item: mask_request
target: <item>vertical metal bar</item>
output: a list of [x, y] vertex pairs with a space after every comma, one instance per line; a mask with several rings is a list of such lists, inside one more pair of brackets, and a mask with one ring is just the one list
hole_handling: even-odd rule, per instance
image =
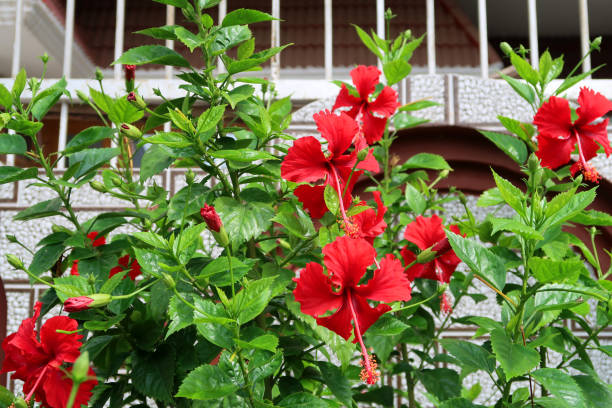
[[480, 56], [481, 74], [482, 78], [487, 78], [489, 69], [488, 58], [488, 44], [487, 21], [486, 0], [478, 0], [478, 12], [479, 44]]
[[[17, 0], [16, 3], [15, 28], [14, 32], [13, 53], [12, 59], [11, 74], [12, 78], [15, 78], [18, 73], [20, 65], [22, 34], [23, 12], [23, 0]], [[14, 165], [15, 161], [15, 156], [12, 154], [8, 154], [6, 157], [6, 164], [10, 166]], [[9, 134], [14, 134], [15, 132], [9, 129]]]
[[[272, 16], [276, 19], [271, 21], [271, 47], [276, 47], [280, 46], [280, 0], [272, 0]], [[280, 52], [271, 58], [271, 81], [278, 81], [280, 77]]]
[[[384, 4], [384, 0], [376, 0], [376, 32], [379, 38], [385, 39], [385, 28], [384, 9], [385, 5]], [[379, 69], [382, 68], [382, 64], [379, 59], [378, 64]]]
[[[125, 0], [117, 0], [116, 5], [116, 15], [115, 36], [114, 59], [117, 60], [123, 54], [124, 44], [125, 13]], [[122, 66], [118, 64], [114, 66], [114, 79], [117, 80], [121, 79], [122, 70]]]
[[436, 73], [436, 66], [435, 43], [435, 25], [434, 4], [434, 0], [426, 0], [426, 15], [427, 37], [427, 50], [428, 72], [431, 76]]
[[[75, 0], [67, 0], [66, 7], [65, 30], [64, 46], [63, 65], [63, 74], [67, 81], [68, 81], [71, 75], [73, 39], [75, 12]], [[67, 102], [62, 102], [60, 113], [59, 133], [58, 146], [58, 151], [64, 150], [66, 145], [67, 140], [68, 112], [69, 108]], [[66, 162], [65, 158], [58, 162], [58, 169], [65, 169]]]
[[[580, 38], [582, 55], [586, 55], [589, 51], [590, 46], [589, 41], [589, 22], [588, 7], [587, 0], [578, 0], [579, 6], [580, 35]], [[591, 70], [591, 59], [590, 55], [584, 59], [582, 66], [582, 71], [587, 72]]]
[[[175, 25], [175, 7], [167, 4], [166, 11], [166, 25]], [[173, 76], [173, 67], [169, 65], [165, 67], [165, 80], [171, 80]], [[167, 48], [174, 49], [174, 40], [166, 40], [165, 44]], [[171, 132], [171, 127], [170, 122], [165, 122], [163, 128], [165, 132]]]
[[333, 71], [333, 33], [332, 10], [332, 0], [324, 0], [324, 54], [325, 76], [325, 80], [329, 81], [332, 79]]
[[[227, 13], [227, 0], [221, 0], [218, 5], [218, 24], [221, 24]], [[220, 74], [226, 72], [225, 66], [223, 64], [220, 59], [218, 59], [217, 66], [217, 70]]]
[[527, 0], [528, 4], [528, 16], [529, 36], [530, 58], [532, 67], [537, 69], [539, 65], [538, 33], [537, 26], [537, 15], [536, 0]]

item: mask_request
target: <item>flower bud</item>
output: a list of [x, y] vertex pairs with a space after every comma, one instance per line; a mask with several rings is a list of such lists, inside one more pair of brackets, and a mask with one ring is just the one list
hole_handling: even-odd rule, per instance
[[43, 64], [47, 64], [49, 60], [49, 57], [47, 53], [46, 52], [41, 56], [40, 57], [40, 58], [43, 63]]
[[121, 178], [119, 176], [115, 175], [112, 175], [110, 179], [113, 185], [117, 187], [121, 186], [122, 184]]
[[17, 257], [16, 256], [11, 254], [6, 254], [6, 258], [9, 264], [18, 270], [24, 270], [24, 265], [22, 261]]
[[367, 148], [360, 150], [357, 155], [357, 160], [360, 162], [366, 159], [367, 156], [369, 152]]
[[134, 65], [124, 65], [126, 89], [128, 93], [129, 92], [133, 91], [134, 87], [135, 73], [136, 66]]
[[449, 242], [448, 238], [444, 238], [436, 243], [432, 248], [432, 251], [435, 251], [436, 255], [437, 256], [441, 256], [443, 255], [452, 249], [452, 248]]
[[200, 213], [207, 225], [210, 230], [215, 232], [219, 232], [222, 226], [222, 223], [218, 214], [213, 206], [205, 204], [201, 209]]
[[107, 192], [107, 189], [105, 185], [99, 181], [95, 180], [89, 183], [90, 187], [94, 190], [102, 193]]
[[430, 262], [436, 258], [437, 254], [432, 248], [428, 248], [422, 251], [417, 255], [416, 262], [420, 264], [424, 264]]
[[137, 127], [130, 124], [123, 123], [120, 127], [120, 133], [125, 136], [129, 138], [134, 140], [138, 140], [142, 137], [142, 133]]
[[64, 308], [67, 313], [76, 312], [91, 309], [89, 308], [103, 307], [112, 301], [112, 296], [108, 294], [91, 294], [91, 295], [68, 298], [64, 303]]
[[176, 284], [172, 276], [166, 273], [162, 273], [162, 279], [163, 281], [169, 289], [174, 289], [176, 286]]
[[7, 235], [6, 234], [7, 240], [11, 243], [17, 243], [19, 242], [15, 236], [11, 234]]
[[601, 36], [598, 36], [590, 43], [590, 47], [592, 51], [594, 49], [600, 51], [600, 46], [602, 41], [602, 37]]
[[14, 406], [16, 408], [29, 408], [28, 403], [22, 398], [16, 398], [13, 403], [12, 406]]
[[130, 92], [129, 92], [126, 98], [134, 106], [141, 110], [145, 109], [147, 106], [146, 102], [144, 100], [140, 95], [133, 91], [132, 91]]
[[79, 90], [76, 91], [76, 92], [80, 100], [86, 103], [90, 102], [89, 101], [89, 97], [83, 92]]
[[446, 169], [444, 170], [443, 170], [439, 173], [439, 177], [442, 179], [446, 178], [450, 174], [450, 170]]
[[194, 182], [195, 177], [195, 173], [190, 169], [189, 168], [185, 175], [186, 181], [187, 184], [190, 185]]
[[100, 68], [96, 68], [96, 71], [95, 76], [97, 81], [102, 81], [104, 78], [104, 76]]
[[500, 48], [505, 55], [510, 56], [513, 52], [513, 50], [511, 46], [506, 42], [501, 42], [500, 44]]
[[87, 381], [89, 369], [89, 355], [87, 350], [80, 355], [74, 363], [71, 372], [72, 381], [76, 384], [79, 384]]

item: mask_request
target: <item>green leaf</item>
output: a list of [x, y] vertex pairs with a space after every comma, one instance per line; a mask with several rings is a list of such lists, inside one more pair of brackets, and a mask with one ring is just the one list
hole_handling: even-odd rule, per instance
[[174, 6], [183, 9], [190, 7], [189, 1], [187, 0], [153, 0], [156, 2], [160, 3]]
[[405, 186], [405, 198], [408, 205], [413, 212], [417, 215], [421, 215], [426, 210], [427, 206], [427, 202], [421, 193], [415, 187], [408, 183]]
[[229, 318], [222, 303], [213, 303], [212, 301], [194, 297], [193, 302], [197, 309], [194, 313], [194, 320], [198, 333], [212, 343], [222, 348], [230, 349], [234, 347], [233, 336], [233, 330], [229, 329], [224, 325], [235, 324], [235, 321]]
[[240, 60], [250, 57], [253, 53], [255, 48], [255, 39], [253, 38], [248, 39], [250, 40], [245, 41], [238, 47], [237, 54], [237, 59]]
[[532, 88], [528, 85], [514, 78], [508, 76], [500, 72], [499, 75], [524, 99], [530, 104], [533, 105], [535, 102], [535, 94]]
[[452, 169], [443, 157], [435, 154], [429, 153], [418, 153], [410, 158], [400, 166], [400, 171], [423, 168], [423, 169], [442, 170], [452, 170]]
[[23, 67], [16, 76], [11, 92], [13, 96], [13, 100], [18, 103], [21, 95], [26, 86], [27, 76], [26, 72]]
[[232, 307], [238, 317], [238, 324], [243, 325], [261, 314], [274, 294], [274, 282], [277, 277], [270, 277], [261, 279], [256, 281], [252, 281], [232, 299]]
[[6, 87], [2, 84], [0, 84], [0, 105], [1, 105], [6, 108], [7, 112], [11, 107], [13, 103], [13, 99], [11, 94]]
[[303, 239], [314, 234], [315, 233], [315, 229], [311, 219], [301, 209], [296, 209], [291, 212], [278, 212], [276, 216], [271, 220], [284, 226], [289, 232], [291, 234]]
[[103, 139], [111, 138], [116, 131], [115, 129], [107, 127], [97, 126], [92, 126], [80, 132], [76, 135], [68, 142], [64, 151], [65, 156], [82, 150]]
[[41, 120], [47, 114], [51, 107], [57, 103], [62, 94], [66, 93], [66, 87], [67, 83], [65, 78], [61, 78], [58, 82], [38, 94], [31, 102], [31, 108], [32, 116], [38, 120]]
[[340, 202], [339, 199], [338, 194], [334, 188], [329, 184], [324, 187], [324, 200], [327, 207], [330, 212], [335, 215], [338, 214]]
[[589, 76], [596, 71], [606, 65], [602, 64], [586, 72], [585, 72], [575, 76], [567, 77], [558, 88], [554, 91], [553, 95], [558, 95], [562, 93], [573, 86]]
[[591, 376], [583, 375], [578, 375], [572, 377], [580, 388], [585, 399], [585, 406], [592, 408], [609, 408], [609, 404], [612, 399], [612, 391], [607, 386]]
[[383, 59], [383, 57], [378, 47], [372, 38], [366, 32], [356, 25], [353, 24], [356, 30], [359, 37], [363, 43], [374, 55], [378, 57], [378, 59]]
[[321, 372], [324, 384], [325, 384], [336, 398], [345, 406], [350, 407], [353, 405], [351, 386], [349, 380], [344, 375], [341, 369], [330, 363], [321, 361], [317, 361], [317, 365]]
[[250, 58], [237, 61], [232, 61], [229, 65], [228, 69], [228, 73], [232, 75], [241, 72], [246, 71], [258, 66], [280, 52], [285, 48], [292, 44], [288, 44], [281, 46], [272, 48], [253, 54]]
[[157, 39], [170, 40], [176, 40], [178, 39], [175, 33], [175, 29], [180, 26], [176, 25], [164, 25], [166, 26], [153, 27], [133, 32], [136, 34], [146, 35], [153, 38]]
[[64, 245], [61, 243], [41, 247], [34, 255], [31, 263], [29, 267], [30, 272], [35, 275], [38, 276], [47, 271], [56, 263], [64, 251]]
[[[246, 25], [223, 27], [219, 29], [214, 37], [214, 41], [210, 47], [210, 51], [213, 56], [222, 54], [225, 51], [232, 48], [241, 43], [252, 38], [252, 33]], [[229, 60], [229, 57], [225, 56], [223, 58]], [[226, 66], [227, 62], [225, 62]]]
[[190, 52], [193, 52], [195, 48], [198, 48], [204, 41], [202, 38], [183, 27], [179, 26], [175, 28], [174, 32], [176, 36], [183, 44], [189, 48]]
[[446, 234], [453, 249], [458, 257], [469, 266], [471, 270], [492, 284], [498, 289], [502, 291], [505, 285], [506, 279], [506, 270], [504, 265], [504, 261], [483, 245], [474, 240], [462, 237], [456, 234], [451, 231], [447, 230]]
[[137, 231], [132, 233], [133, 236], [138, 239], [156, 248], [164, 250], [168, 248], [168, 242], [164, 238], [157, 234], [150, 231]]
[[426, 369], [416, 373], [417, 375], [425, 387], [428, 392], [436, 396], [441, 401], [447, 400], [456, 397], [460, 397], [461, 385], [459, 374], [453, 370], [446, 368], [437, 368], [432, 370]]
[[256, 10], [240, 8], [229, 13], [225, 17], [222, 22], [222, 27], [226, 27], [230, 26], [239, 25], [253, 24], [254, 23], [275, 20], [274, 17], [267, 13]]
[[531, 257], [528, 262], [529, 268], [537, 280], [542, 283], [566, 283], [571, 284], [576, 282], [581, 273], [588, 274], [584, 265], [580, 259], [575, 258], [559, 261], [536, 257]]
[[269, 153], [263, 151], [244, 148], [243, 149], [229, 150], [224, 150], [210, 151], [209, 153], [212, 157], [219, 158], [241, 162], [250, 163], [256, 160], [277, 160], [277, 158]]
[[210, 284], [220, 287], [227, 286], [237, 281], [247, 274], [251, 269], [251, 264], [246, 264], [237, 258], [232, 257], [232, 267], [234, 278], [232, 282], [229, 270], [229, 265], [227, 256], [223, 256], [213, 260], [205, 266], [197, 277], [198, 280], [209, 280]]
[[275, 353], [278, 345], [278, 337], [271, 334], [265, 334], [247, 342], [238, 339], [234, 339], [237, 345], [244, 349], [257, 349], [266, 350]]
[[520, 220], [514, 219], [510, 219], [492, 218], [490, 221], [493, 228], [491, 232], [493, 234], [499, 231], [509, 231], [519, 235], [528, 239], [538, 240], [542, 240], [545, 238], [540, 233], [533, 228], [524, 224]]
[[393, 336], [401, 334], [405, 330], [410, 326], [388, 313], [382, 315], [373, 325], [368, 328], [367, 334], [370, 336]]
[[516, 211], [519, 215], [524, 215], [525, 211], [524, 206], [524, 196], [520, 189], [519, 189], [507, 180], [498, 175], [495, 171], [492, 170], [495, 182], [500, 193], [505, 202]]
[[62, 200], [59, 198], [55, 198], [53, 199], [44, 201], [36, 204], [21, 211], [12, 218], [15, 220], [22, 221], [26, 221], [34, 219], [57, 215], [59, 210], [62, 205]]
[[197, 133], [203, 133], [208, 131], [212, 129], [217, 126], [218, 122], [222, 119], [225, 111], [226, 105], [218, 105], [208, 109], [200, 115], [198, 119], [197, 128]]
[[155, 175], [160, 173], [172, 164], [175, 160], [161, 145], [154, 145], [147, 149], [142, 157], [140, 171], [140, 181], [143, 182]]
[[229, 236], [232, 241], [238, 243], [243, 242], [257, 236], [269, 228], [274, 212], [273, 208], [268, 204], [259, 202], [255, 202], [243, 204], [229, 197], [219, 197], [215, 202], [215, 206]]
[[569, 221], [575, 223], [592, 226], [612, 226], [612, 215], [607, 213], [594, 210], [584, 210], [579, 213], [571, 218]]
[[281, 400], [278, 404], [279, 407], [294, 408], [328, 408], [330, 407], [326, 401], [309, 393], [303, 392], [299, 392], [290, 395]]
[[512, 65], [516, 68], [516, 70], [520, 77], [524, 79], [533, 85], [536, 85], [539, 81], [540, 77], [538, 72], [534, 70], [528, 62], [521, 57], [515, 53], [512, 53], [510, 57]]
[[135, 351], [132, 355], [132, 373], [131, 378], [135, 389], [147, 396], [155, 399], [167, 402], [172, 402], [172, 394], [174, 387], [174, 381], [176, 353], [173, 347], [168, 344], [162, 344], [153, 352]]
[[553, 206], [553, 202], [558, 196], [553, 199], [549, 204], [545, 214], [551, 218], [548, 218], [540, 229], [543, 230], [562, 223], [581, 213], [581, 211], [593, 202], [596, 196], [596, 188], [592, 188], [591, 190], [581, 192], [574, 195], [562, 206]]
[[411, 102], [398, 108], [399, 111], [415, 111], [424, 109], [430, 107], [441, 106], [441, 104], [437, 102], [429, 100], [419, 100]]
[[484, 348], [468, 341], [449, 339], [442, 339], [438, 341], [446, 350], [463, 364], [471, 368], [483, 370], [487, 372], [492, 373], [496, 365], [494, 356]]
[[201, 235], [203, 231], [207, 229], [206, 223], [201, 223], [193, 225], [187, 228], [180, 234], [178, 239], [179, 241], [178, 252], [179, 254], [184, 251], [189, 247], [197, 240], [201, 240]]
[[27, 150], [27, 146], [26, 142], [22, 136], [17, 134], [10, 134], [6, 133], [4, 134], [0, 134], [0, 154], [19, 154], [24, 155]]
[[527, 148], [524, 142], [517, 138], [509, 135], [490, 131], [478, 130], [480, 133], [492, 142], [507, 155], [513, 160], [519, 164], [523, 164], [527, 160], [528, 154]]
[[428, 119], [420, 118], [411, 115], [405, 112], [400, 112], [394, 115], [392, 119], [394, 128], [397, 130], [412, 128], [430, 121]]
[[37, 133], [41, 130], [43, 126], [43, 122], [34, 122], [29, 120], [21, 119], [17, 120], [11, 119], [6, 126], [6, 127], [13, 130], [17, 133], [27, 135], [32, 137], [36, 137]]
[[515, 377], [520, 376], [525, 374], [537, 366], [540, 361], [540, 357], [537, 351], [522, 345], [512, 343], [511, 339], [507, 336], [504, 329], [495, 329], [491, 334], [491, 345], [496, 357], [503, 369], [508, 380]]
[[74, 176], [74, 179], [78, 179], [85, 174], [102, 166], [110, 161], [114, 157], [120, 153], [120, 148], [97, 148], [95, 149], [90, 149], [79, 151], [70, 155], [69, 159], [71, 163], [81, 162], [81, 164]]
[[[437, 408], [487, 408], [482, 405], [478, 405], [465, 398], [460, 397], [458, 398], [452, 398], [442, 402]], [[477, 382], [476, 385], [480, 385]]]
[[166, 47], [159, 45], [146, 45], [142, 46], [136, 47], [127, 51], [118, 59], [110, 65], [120, 64], [127, 65], [125, 64], [133, 65], [156, 64], [175, 66], [188, 68], [190, 65], [188, 61], [176, 52]]
[[412, 67], [409, 63], [404, 60], [399, 59], [392, 61], [383, 64], [383, 71], [388, 85], [390, 86], [400, 81], [404, 78], [410, 74]]
[[192, 146], [193, 142], [183, 134], [176, 132], [161, 132], [154, 135], [143, 140], [148, 143], [162, 145], [174, 148], [182, 148]]
[[255, 90], [253, 86], [245, 84], [234, 88], [230, 91], [226, 93], [223, 93], [224, 98], [229, 102], [233, 110], [238, 103], [242, 101], [247, 99], [252, 96]]
[[219, 366], [203, 365], [189, 373], [181, 385], [176, 396], [199, 400], [207, 400], [220, 398], [232, 394], [238, 390], [239, 386], [233, 382], [231, 378], [224, 373]]
[[584, 397], [580, 388], [572, 377], [560, 370], [551, 368], [542, 368], [532, 373], [532, 377], [546, 388], [551, 393], [568, 404], [569, 407], [578, 408], [582, 408], [586, 407]]

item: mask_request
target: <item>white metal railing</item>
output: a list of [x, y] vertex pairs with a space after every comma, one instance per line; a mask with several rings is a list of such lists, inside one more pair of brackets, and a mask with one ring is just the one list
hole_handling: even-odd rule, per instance
[[[347, 70], [334, 74], [333, 59], [333, 25], [332, 0], [320, 0], [324, 13], [324, 65], [321, 79], [312, 80], [283, 78], [280, 63], [280, 56], [275, 56], [270, 62], [270, 78], [278, 84], [277, 88], [282, 96], [292, 94], [297, 98], [312, 99], [333, 95], [336, 89], [333, 85], [329, 86], [324, 83], [339, 75], [346, 76]], [[62, 73], [69, 82], [69, 89], [78, 89], [86, 91], [89, 81], [80, 79], [70, 79], [71, 74], [75, 0], [66, 0], [66, 13]], [[474, 0], [477, 4], [480, 71], [481, 77], [487, 78], [489, 74], [487, 19], [487, 7], [486, 0]], [[435, 0], [423, 0], [426, 7], [426, 25], [428, 34], [426, 39], [427, 61], [427, 73], [436, 74], [436, 61]], [[160, 79], [138, 80], [138, 85], [145, 100], [155, 102], [159, 100], [151, 91], [155, 87], [168, 90], [172, 94], [177, 92], [177, 81], [173, 79], [173, 67], [166, 67]], [[15, 33], [11, 69], [12, 79], [16, 76], [21, 65], [23, 16], [25, 0], [15, 0]], [[537, 67], [539, 61], [537, 7], [536, 0], [525, 0], [527, 5], [529, 46], [532, 66]], [[116, 12], [114, 58], [119, 58], [124, 51], [125, 9], [127, 0], [116, 0]], [[589, 21], [587, 0], [577, 0], [579, 11], [580, 39], [583, 54], [587, 53], [589, 46]], [[272, 13], [276, 20], [271, 21], [271, 47], [279, 46], [281, 42], [281, 33], [279, 21], [282, 17], [280, 11], [281, 0], [270, 0]], [[67, 136], [69, 106], [67, 99], [62, 97], [60, 114], [59, 149], [65, 147]], [[384, 0], [376, 0], [376, 32], [381, 38], [385, 38]], [[116, 65], [113, 69], [113, 79], [104, 80], [109, 89], [120, 92], [122, 88], [122, 66]], [[227, 15], [228, 0], [221, 0], [218, 6], [218, 18], [220, 22]], [[168, 5], [166, 9], [166, 24], [171, 25], [175, 23], [175, 7]], [[406, 101], [406, 84], [405, 81], [399, 84], [402, 101]], [[584, 72], [591, 69], [591, 58], [586, 58], [583, 65]], [[224, 72], [223, 64], [218, 64], [217, 72]], [[173, 48], [173, 41], [167, 40], [166, 47]], [[6, 161], [13, 163], [13, 159], [10, 155]], [[7, 78], [0, 82], [12, 81]]]

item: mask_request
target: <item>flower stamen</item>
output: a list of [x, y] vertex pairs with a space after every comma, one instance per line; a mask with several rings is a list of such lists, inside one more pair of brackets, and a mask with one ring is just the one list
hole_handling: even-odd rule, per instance
[[360, 364], [363, 368], [361, 372], [360, 377], [363, 381], [370, 385], [375, 384], [380, 376], [380, 372], [377, 371], [377, 365], [374, 359], [368, 352], [363, 341], [356, 313], [354, 309], [350, 290], [347, 290], [348, 303], [353, 319], [355, 336], [359, 342], [363, 359]]

